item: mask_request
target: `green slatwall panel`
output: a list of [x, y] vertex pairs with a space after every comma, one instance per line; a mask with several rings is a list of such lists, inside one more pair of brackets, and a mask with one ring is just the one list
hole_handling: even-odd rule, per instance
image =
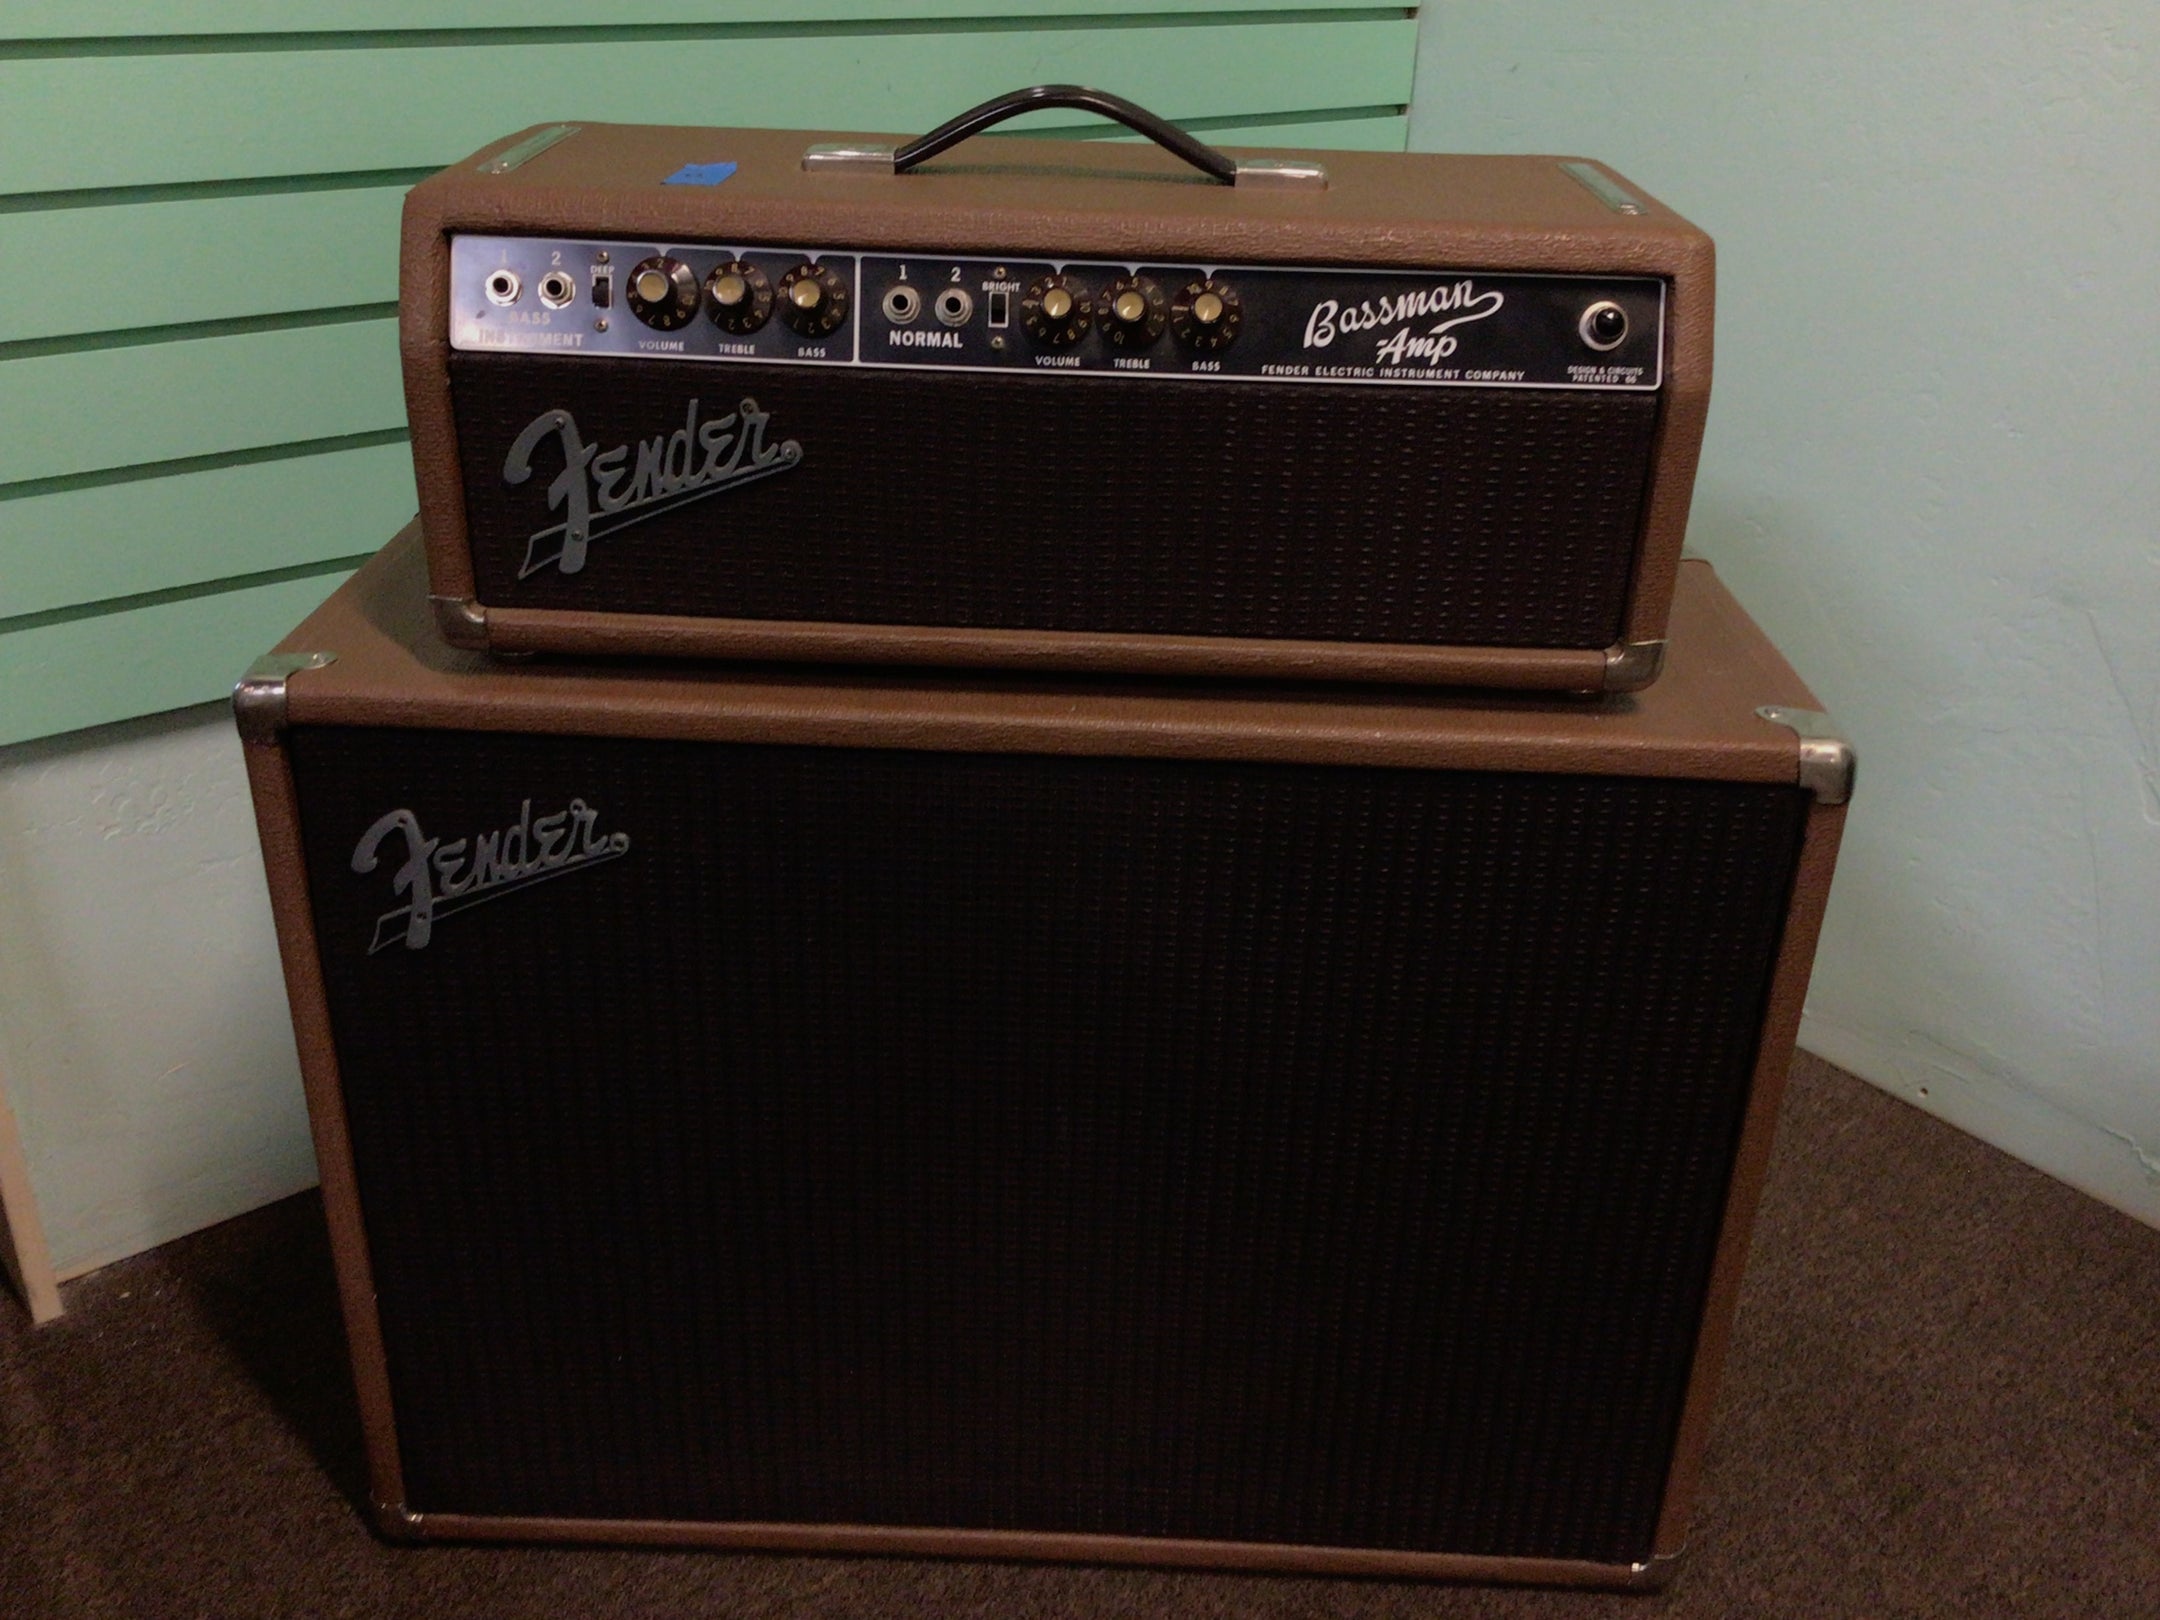
[[149, 600], [137, 598], [93, 616], [33, 618], [0, 637], [0, 690], [37, 692], [39, 724], [24, 735], [44, 735], [213, 698], [230, 690], [238, 672], [315, 607], [361, 560], [357, 555], [327, 570], [311, 570], [299, 576], [238, 582], [225, 589]]
[[1112, 76], [1120, 93], [1181, 119], [1381, 104], [1408, 79], [1415, 25], [1397, 17], [1344, 21], [1164, 21], [1150, 25], [693, 38], [518, 38], [508, 43], [421, 41], [369, 48], [208, 49], [135, 55], [28, 55], [0, 60], [0, 140], [16, 190], [47, 191], [435, 165], [518, 127], [560, 118], [623, 122], [657, 119], [785, 128], [841, 119], [903, 129], [926, 127], [964, 106], [976, 87]]
[[0, 483], [76, 474], [360, 432], [393, 424], [402, 409], [394, 317], [377, 306], [368, 319], [23, 356], [6, 362], [6, 388], [0, 392]]
[[[279, 445], [264, 453], [161, 465], [149, 476], [55, 480], [20, 500], [0, 534], [0, 576], [10, 580], [10, 599], [19, 616], [47, 615], [156, 590], [193, 588], [302, 565], [327, 566], [354, 553], [353, 534], [387, 537], [412, 514], [409, 453], [401, 427], [355, 438]], [[314, 510], [337, 514], [337, 522], [300, 526], [235, 519]], [[146, 567], [145, 536], [195, 536], [194, 543], [166, 548]]]
[[[34, 288], [89, 243], [127, 243], [130, 268], [156, 267], [155, 275], [136, 275], [127, 290], [129, 316], [144, 329], [396, 301], [399, 217], [405, 190], [428, 171], [414, 170], [392, 183], [240, 195], [205, 195], [156, 201], [34, 209], [0, 214], [0, 288]], [[93, 300], [14, 297], [0, 299], [0, 345], [92, 333], [111, 326], [111, 313]], [[276, 275], [235, 273], [234, 243], [258, 244], [261, 260], [279, 267]]]
[[[0, 519], [0, 744], [212, 698], [412, 510], [394, 332], [397, 210], [405, 187], [513, 127], [561, 119], [915, 130], [1017, 84], [1071, 79], [1116, 89], [1224, 143], [1401, 150], [1414, 51], [1413, 9], [1316, 0], [1065, 0], [1032, 9], [1009, 0], [630, 0], [604, 13], [563, 0], [197, 0], [0, 4]], [[1035, 129], [1094, 137], [1112, 131], [1051, 113]]]

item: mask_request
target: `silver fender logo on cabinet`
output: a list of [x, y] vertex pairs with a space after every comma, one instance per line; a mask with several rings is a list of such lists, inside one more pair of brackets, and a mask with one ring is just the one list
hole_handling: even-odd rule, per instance
[[404, 807], [385, 812], [361, 837], [352, 855], [351, 870], [363, 875], [377, 870], [385, 843], [394, 834], [403, 840], [404, 858], [392, 873], [392, 889], [407, 902], [379, 916], [369, 950], [370, 956], [400, 942], [410, 951], [429, 945], [435, 921], [520, 888], [619, 857], [630, 848], [627, 832], [599, 833], [598, 811], [574, 797], [566, 808], [534, 818], [530, 798], [523, 802], [519, 819], [512, 825], [448, 843], [424, 834], [414, 812]]

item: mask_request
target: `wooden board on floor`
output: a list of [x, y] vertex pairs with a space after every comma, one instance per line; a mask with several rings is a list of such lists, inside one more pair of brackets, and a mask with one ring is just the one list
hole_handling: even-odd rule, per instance
[[61, 1315], [62, 1305], [30, 1183], [26, 1157], [4, 1087], [0, 1085], [0, 1264], [29, 1308], [33, 1322], [42, 1324]]

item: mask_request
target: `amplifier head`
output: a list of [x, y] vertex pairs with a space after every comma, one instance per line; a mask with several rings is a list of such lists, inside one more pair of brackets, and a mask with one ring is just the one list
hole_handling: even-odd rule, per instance
[[1709, 238], [1628, 181], [1581, 159], [1355, 153], [1212, 154], [1238, 181], [1224, 185], [1157, 147], [1015, 140], [937, 156], [901, 173], [876, 139], [776, 131], [561, 124], [512, 136], [416, 187], [405, 210], [401, 337], [431, 584], [447, 637], [477, 648], [1230, 674], [1601, 690], [1642, 686], [1656, 673], [1710, 387], [1713, 255]]
[[1645, 695], [1601, 703], [1249, 686], [1212, 688], [549, 662], [496, 670], [431, 635], [411, 533], [347, 584], [240, 691], [241, 713], [383, 1524], [415, 1536], [600, 1539], [1648, 1584], [1676, 1553], [1836, 846], [1850, 762], [1793, 676], [1701, 564], [1684, 566], [1670, 673]]

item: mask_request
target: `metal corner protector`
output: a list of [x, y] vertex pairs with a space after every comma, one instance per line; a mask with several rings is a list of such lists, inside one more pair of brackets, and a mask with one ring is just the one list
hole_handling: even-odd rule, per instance
[[1820, 804], [1843, 805], [1850, 797], [1856, 780], [1857, 758], [1855, 749], [1825, 713], [1780, 705], [1761, 705], [1754, 710], [1759, 718], [1792, 730], [1800, 740], [1798, 784], [1812, 792]]
[[445, 643], [460, 650], [485, 651], [489, 649], [488, 617], [486, 608], [473, 599], [431, 595], [429, 599], [437, 631]]
[[1687, 1548], [1685, 1544], [1669, 1552], [1660, 1553], [1630, 1566], [1630, 1589], [1638, 1591], [1659, 1591], [1668, 1586], [1677, 1575], [1687, 1555]]
[[1601, 689], [1606, 692], [1619, 693], [1638, 691], [1652, 684], [1662, 671], [1668, 644], [1663, 640], [1629, 643], [1617, 643], [1605, 651], [1605, 678]]
[[335, 661], [336, 654], [325, 651], [267, 654], [257, 659], [237, 683], [231, 696], [236, 724], [243, 741], [261, 743], [273, 741], [286, 725], [288, 677], [297, 672], [324, 667]]
[[892, 175], [895, 171], [895, 147], [885, 144], [820, 143], [811, 145], [805, 150], [801, 160], [802, 169], [809, 172], [836, 171]]
[[377, 1500], [372, 1503], [372, 1515], [378, 1532], [386, 1539], [401, 1543], [418, 1543], [426, 1538], [425, 1515], [414, 1511], [402, 1503]]

